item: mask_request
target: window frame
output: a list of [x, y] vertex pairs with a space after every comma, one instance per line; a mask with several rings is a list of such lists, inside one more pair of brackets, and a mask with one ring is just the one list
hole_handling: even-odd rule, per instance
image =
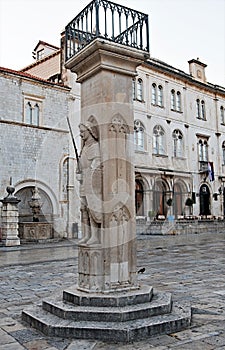
[[[41, 126], [42, 122], [43, 122], [42, 118], [42, 114], [43, 104], [44, 97], [36, 96], [34, 95], [24, 94], [24, 105], [23, 118], [23, 122], [28, 125], [37, 126]], [[28, 119], [27, 112], [27, 106], [30, 106], [30, 115]], [[38, 106], [38, 110], [37, 108]]]
[[[158, 124], [154, 126], [153, 131], [153, 154], [156, 155], [164, 155], [166, 154], [165, 149], [166, 140], [165, 139], [165, 131], [163, 127], [160, 125]], [[157, 133], [155, 132], [157, 129]]]

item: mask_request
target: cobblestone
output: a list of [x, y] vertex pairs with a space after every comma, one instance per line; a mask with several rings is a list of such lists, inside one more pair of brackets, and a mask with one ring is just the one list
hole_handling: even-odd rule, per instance
[[191, 327], [184, 331], [173, 334], [154, 337], [130, 344], [114, 344], [91, 340], [72, 339], [50, 338], [31, 328], [21, 320], [21, 311], [30, 305], [41, 303], [44, 297], [61, 294], [64, 289], [76, 283], [77, 277], [77, 252], [76, 241], [63, 241], [58, 243], [21, 246], [17, 248], [0, 248], [0, 350], [118, 350], [225, 350], [225, 257], [224, 252], [225, 234], [216, 232], [212, 234], [186, 234], [178, 236], [138, 236], [138, 268], [145, 267], [145, 273], [137, 275], [140, 283], [151, 285], [158, 291], [171, 292], [174, 300], [182, 302], [189, 302], [193, 309], [193, 318]]

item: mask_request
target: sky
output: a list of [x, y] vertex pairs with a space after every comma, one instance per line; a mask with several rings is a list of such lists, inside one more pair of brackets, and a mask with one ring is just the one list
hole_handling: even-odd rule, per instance
[[[117, 3], [145, 13], [149, 15], [150, 45], [150, 55], [167, 63], [189, 74], [188, 59], [198, 59], [207, 65], [206, 76], [208, 82], [225, 87], [225, 0], [113, 0]], [[0, 0], [0, 66], [18, 70], [34, 62], [32, 52], [39, 40], [58, 46], [60, 45], [60, 34], [68, 23], [91, 1], [87, 0]]]

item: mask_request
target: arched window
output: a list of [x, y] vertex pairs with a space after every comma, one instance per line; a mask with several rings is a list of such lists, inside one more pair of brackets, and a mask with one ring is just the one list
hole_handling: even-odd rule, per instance
[[202, 162], [208, 162], [208, 145], [207, 140], [199, 140], [198, 146], [199, 154], [199, 161]]
[[158, 106], [162, 107], [163, 105], [163, 89], [161, 85], [159, 85], [158, 88]]
[[197, 118], [199, 118], [200, 120], [201, 116], [200, 105], [200, 101], [198, 98], [196, 101], [196, 106]]
[[174, 110], [176, 109], [175, 94], [175, 90], [172, 89], [171, 92], [171, 109]]
[[144, 134], [145, 129], [143, 124], [138, 120], [135, 120], [134, 125], [134, 138], [135, 150], [138, 150], [143, 151], [145, 149]]
[[156, 99], [156, 85], [154, 82], [152, 85], [152, 104], [155, 105], [156, 105], [157, 100]]
[[152, 104], [156, 106], [163, 107], [163, 89], [162, 85], [158, 85], [158, 87], [154, 82], [152, 85]]
[[34, 107], [33, 112], [32, 124], [35, 125], [39, 125], [39, 105], [36, 103]]
[[183, 155], [183, 136], [180, 130], [176, 129], [177, 130], [174, 130], [172, 135], [173, 139], [173, 153], [174, 157], [182, 157]]
[[26, 112], [25, 121], [26, 123], [31, 124], [32, 122], [32, 107], [30, 102], [29, 101], [26, 105], [26, 110], [25, 114]]
[[222, 146], [222, 157], [223, 165], [225, 165], [225, 141], [223, 141]]
[[223, 106], [220, 107], [220, 112], [221, 124], [225, 124], [225, 110]]
[[153, 129], [153, 154], [161, 154], [161, 155], [165, 154], [165, 132], [163, 128], [159, 125], [156, 125]]
[[177, 90], [176, 97], [176, 110], [180, 112], [181, 110], [181, 93], [178, 91]]
[[205, 103], [202, 99], [201, 104], [201, 116], [203, 120], [206, 120], [205, 105]]
[[198, 98], [196, 101], [196, 108], [197, 118], [199, 119], [206, 120], [206, 115], [205, 104], [204, 100], [201, 100], [201, 102]]
[[140, 101], [144, 100], [143, 99], [143, 83], [142, 79], [139, 78], [137, 82], [137, 99]]
[[180, 91], [177, 91], [177, 92], [173, 89], [172, 88], [170, 97], [171, 105], [171, 110], [179, 112], [181, 112], [181, 95]]

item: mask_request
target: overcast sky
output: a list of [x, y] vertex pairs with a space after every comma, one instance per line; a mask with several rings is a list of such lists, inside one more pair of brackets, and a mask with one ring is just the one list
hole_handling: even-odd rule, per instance
[[[208, 81], [225, 87], [225, 0], [118, 0], [113, 1], [142, 12], [149, 14], [150, 32], [150, 53], [152, 57], [160, 59], [171, 65], [188, 73], [188, 60], [199, 57], [202, 62], [208, 65], [206, 69], [206, 75]], [[73, 19], [90, 1], [86, 0], [0, 0], [0, 66], [17, 70], [33, 62], [32, 52], [39, 40], [58, 46], [60, 42], [60, 34], [69, 21]]]

